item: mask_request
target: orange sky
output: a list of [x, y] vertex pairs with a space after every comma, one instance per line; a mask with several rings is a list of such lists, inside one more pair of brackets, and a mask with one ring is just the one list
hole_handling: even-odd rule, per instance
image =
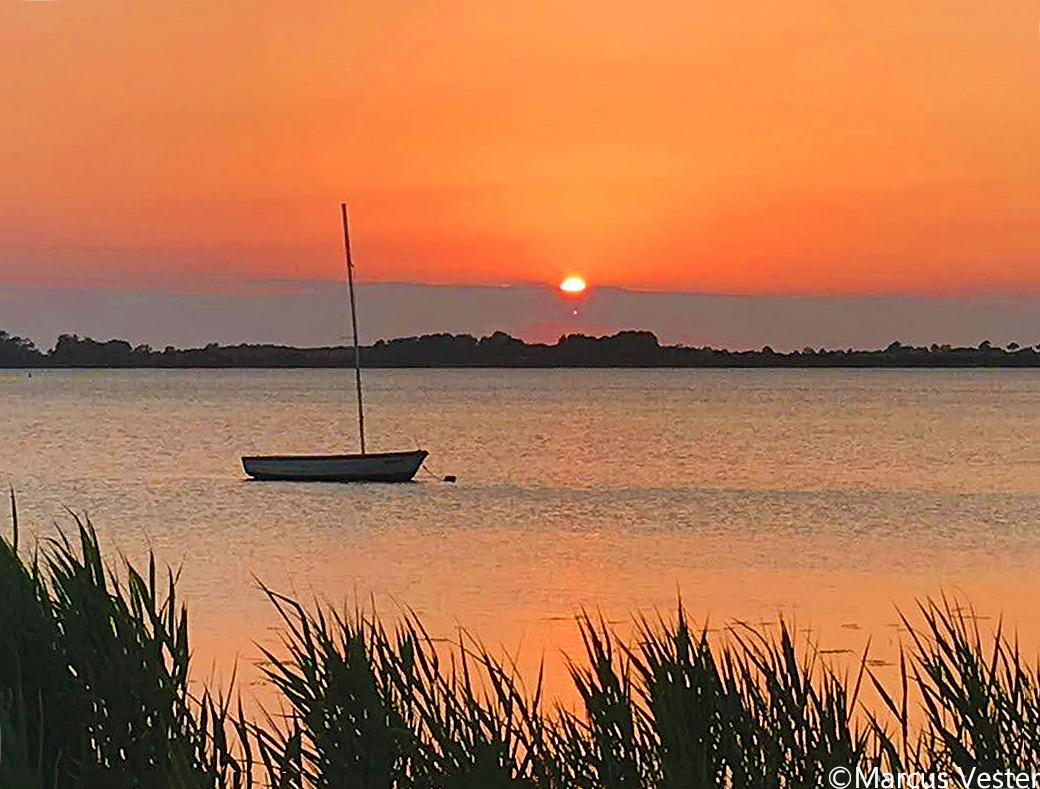
[[341, 197], [351, 202], [361, 274], [368, 280], [434, 282], [555, 281], [574, 270], [595, 283], [719, 292], [813, 293], [1040, 292], [1040, 46], [1037, 9], [1031, 0], [733, 0], [723, 2], [544, 0], [505, 3], [488, 0], [307, 0], [143, 2], [139, 0], [7, 0], [0, 10], [0, 282], [201, 286], [217, 277], [341, 277], [337, 209]]

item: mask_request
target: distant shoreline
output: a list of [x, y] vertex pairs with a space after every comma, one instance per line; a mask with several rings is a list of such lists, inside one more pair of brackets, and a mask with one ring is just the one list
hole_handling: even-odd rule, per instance
[[[464, 334], [435, 334], [378, 341], [361, 349], [361, 364], [368, 368], [482, 368], [549, 369], [572, 368], [771, 368], [786, 369], [829, 368], [857, 369], [868, 368], [1040, 368], [1040, 353], [1035, 346], [1021, 347], [1014, 343], [1002, 349], [985, 341], [976, 347], [955, 347], [950, 345], [908, 346], [895, 341], [884, 349], [870, 350], [810, 348], [785, 353], [772, 350], [738, 351], [676, 345], [661, 345], [655, 335], [646, 331], [624, 331], [608, 336], [564, 335], [555, 344], [527, 343], [502, 332], [479, 338]], [[214, 343], [201, 348], [180, 349], [170, 346], [160, 351], [145, 345], [133, 346], [125, 340], [100, 341], [66, 334], [48, 351], [39, 351], [31, 341], [0, 331], [0, 369], [242, 369], [339, 368], [353, 365], [353, 348], [343, 346], [304, 348], [264, 344], [221, 345]]]

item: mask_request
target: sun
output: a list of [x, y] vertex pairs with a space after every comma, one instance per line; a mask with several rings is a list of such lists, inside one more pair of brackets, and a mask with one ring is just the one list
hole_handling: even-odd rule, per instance
[[559, 289], [563, 292], [569, 294], [579, 294], [584, 292], [587, 286], [585, 281], [581, 276], [572, 275], [565, 278], [559, 285]]

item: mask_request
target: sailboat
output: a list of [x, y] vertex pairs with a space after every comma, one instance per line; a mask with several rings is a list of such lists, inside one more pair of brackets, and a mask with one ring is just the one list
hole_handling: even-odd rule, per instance
[[259, 480], [354, 482], [406, 482], [412, 479], [428, 455], [425, 450], [419, 449], [409, 451], [370, 453], [366, 451], [361, 373], [354, 280], [354, 269], [351, 252], [347, 207], [345, 203], [341, 206], [352, 325], [360, 452], [355, 454], [328, 455], [247, 456], [242, 458], [243, 468], [250, 477]]

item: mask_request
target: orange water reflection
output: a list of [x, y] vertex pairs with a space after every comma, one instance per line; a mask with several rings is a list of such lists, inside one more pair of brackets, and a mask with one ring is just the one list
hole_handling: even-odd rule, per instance
[[968, 597], [984, 617], [1006, 616], [1032, 651], [1040, 625], [1031, 602], [1040, 567], [1040, 374], [1029, 371], [487, 371], [372, 371], [366, 378], [369, 428], [375, 449], [426, 445], [434, 471], [459, 475], [456, 486], [430, 481], [404, 486], [300, 485], [244, 482], [238, 459], [244, 453], [338, 451], [351, 446], [353, 427], [346, 382], [341, 371], [43, 371], [33, 378], [0, 372], [5, 429], [0, 436], [0, 475], [18, 490], [26, 529], [46, 536], [65, 516], [63, 506], [90, 513], [106, 545], [140, 561], [151, 546], [161, 561], [182, 566], [182, 589], [193, 611], [196, 677], [227, 678], [237, 655], [247, 684], [256, 678], [246, 666], [258, 655], [253, 640], [271, 644], [276, 620], [255, 579], [304, 600], [374, 602], [387, 618], [410, 605], [437, 637], [451, 637], [462, 624], [489, 646], [515, 652], [528, 677], [544, 654], [550, 693], [569, 694], [562, 655], [581, 651], [572, 616], [583, 607], [627, 629], [634, 613], [673, 612], [679, 593], [692, 616], [719, 626], [739, 619], [759, 626], [783, 616], [815, 632], [819, 646], [840, 661], [859, 654], [869, 637], [882, 674], [898, 653], [897, 610], [944, 589]]

